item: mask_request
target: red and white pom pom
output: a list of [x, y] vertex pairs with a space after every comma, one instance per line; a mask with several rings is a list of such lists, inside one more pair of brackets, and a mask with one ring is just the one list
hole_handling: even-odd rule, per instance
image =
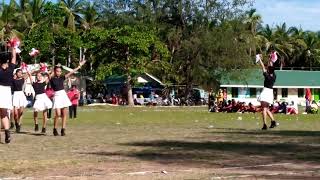
[[256, 63], [258, 63], [261, 59], [262, 55], [261, 54], [257, 54], [256, 57]]
[[18, 48], [19, 47], [21, 43], [19, 38], [15, 37], [16, 38], [12, 38], [9, 42], [9, 46], [14, 48]]
[[31, 57], [35, 57], [39, 55], [40, 53], [40, 51], [34, 48], [32, 48], [31, 52], [29, 54]]
[[19, 47], [21, 43], [20, 39], [16, 37], [14, 38], [13, 38], [9, 41], [8, 46], [11, 47], [15, 48], [16, 49], [16, 53], [19, 53], [17, 54], [21, 53], [21, 49], [20, 51]]
[[40, 72], [48, 72], [48, 67], [46, 63], [40, 63]]
[[25, 73], [28, 71], [28, 65], [26, 63], [22, 62], [20, 68], [24, 74]]
[[270, 60], [274, 63], [278, 60], [277, 52], [276, 51], [272, 51], [274, 52], [271, 52], [270, 56]]

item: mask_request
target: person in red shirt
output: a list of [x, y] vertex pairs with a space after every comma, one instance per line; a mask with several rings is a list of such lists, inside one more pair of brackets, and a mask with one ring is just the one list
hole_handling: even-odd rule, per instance
[[67, 94], [72, 104], [73, 105], [69, 106], [69, 117], [70, 119], [74, 118], [75, 120], [77, 117], [77, 109], [79, 101], [80, 95], [79, 90], [78, 90], [76, 85], [72, 85], [72, 87], [69, 91], [68, 94]]
[[311, 92], [310, 88], [307, 88], [306, 91], [305, 100], [306, 98], [306, 108], [305, 112], [308, 112], [311, 106], [312, 95]]
[[114, 93], [112, 96], [112, 104], [114, 105], [118, 105], [118, 99], [116, 95]]

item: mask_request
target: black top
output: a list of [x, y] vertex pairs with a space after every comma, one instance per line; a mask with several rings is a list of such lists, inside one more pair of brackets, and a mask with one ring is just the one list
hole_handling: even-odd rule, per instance
[[210, 93], [209, 96], [209, 101], [214, 101], [215, 97], [213, 93]]
[[265, 78], [264, 83], [264, 87], [271, 89], [272, 89], [276, 80], [276, 74], [274, 73], [272, 77], [269, 73], [265, 72], [263, 74]]
[[5, 86], [10, 86], [11, 88], [12, 84], [13, 78], [13, 73], [15, 68], [15, 64], [9, 63], [9, 67], [6, 69], [5, 70], [0, 67], [0, 85]]
[[16, 80], [18, 79], [13, 79], [12, 84], [13, 91], [22, 91], [23, 86], [25, 82], [25, 80], [24, 79], [20, 79]]
[[35, 81], [32, 85], [34, 89], [35, 93], [35, 95], [41, 94], [45, 93], [45, 89], [46, 83], [44, 82], [40, 83], [36, 82]]
[[53, 77], [50, 79], [50, 83], [53, 90], [56, 91], [64, 90], [64, 86], [65, 76], [58, 77], [54, 76], [56, 77]]

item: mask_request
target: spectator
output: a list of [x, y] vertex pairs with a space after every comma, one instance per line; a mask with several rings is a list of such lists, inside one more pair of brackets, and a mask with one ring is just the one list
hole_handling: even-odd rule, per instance
[[279, 111], [279, 109], [281, 106], [280, 102], [276, 102], [270, 106], [270, 111], [273, 113], [278, 113]]
[[220, 88], [217, 96], [217, 103], [219, 103], [223, 102], [224, 99], [223, 90], [221, 89]]
[[112, 96], [112, 104], [114, 105], [118, 105], [118, 98], [114, 93]]
[[282, 113], [286, 114], [287, 110], [287, 103], [286, 102], [282, 102], [279, 106], [278, 111], [278, 113]]
[[223, 89], [223, 102], [226, 103], [227, 99], [227, 89]]
[[289, 115], [293, 114], [294, 115], [298, 114], [298, 106], [297, 105], [293, 100], [290, 105], [287, 106], [287, 114]]
[[307, 88], [306, 91], [305, 99], [306, 101], [306, 107], [305, 112], [308, 112], [310, 108], [311, 104], [312, 96], [310, 88]]
[[208, 102], [208, 108], [210, 112], [210, 109], [214, 106], [215, 102], [214, 103], [215, 100], [215, 96], [212, 88], [211, 88], [209, 93]]
[[317, 101], [312, 101], [312, 103], [310, 107], [312, 107], [310, 109], [310, 113], [315, 114], [319, 113], [318, 112], [319, 107], [316, 102]]
[[69, 107], [69, 118], [72, 119], [72, 118], [76, 119], [77, 117], [77, 108], [79, 103], [80, 95], [79, 90], [78, 90], [76, 85], [72, 85], [72, 87], [69, 91], [68, 94], [67, 94], [70, 100], [72, 105], [70, 106]]
[[250, 103], [249, 102], [249, 106], [247, 110], [249, 113], [256, 113], [257, 111], [256, 107], [252, 105], [254, 104]]

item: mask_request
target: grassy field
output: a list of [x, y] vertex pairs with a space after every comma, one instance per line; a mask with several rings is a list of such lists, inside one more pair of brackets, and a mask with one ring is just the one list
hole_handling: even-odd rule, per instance
[[291, 116], [281, 115], [275, 116], [280, 124], [275, 130], [261, 131], [261, 121], [260, 114], [222, 114], [208, 113], [205, 108], [139, 108], [117, 107], [86, 107], [80, 109], [80, 114], [78, 120], [69, 120], [66, 137], [52, 137], [52, 122], [49, 122], [48, 135], [42, 136], [33, 132], [33, 125], [30, 111], [25, 116], [21, 134], [13, 134], [13, 141], [10, 145], [0, 144], [0, 179], [22, 179], [26, 178], [33, 179], [211, 179], [320, 179], [320, 122], [319, 115], [307, 115]]

